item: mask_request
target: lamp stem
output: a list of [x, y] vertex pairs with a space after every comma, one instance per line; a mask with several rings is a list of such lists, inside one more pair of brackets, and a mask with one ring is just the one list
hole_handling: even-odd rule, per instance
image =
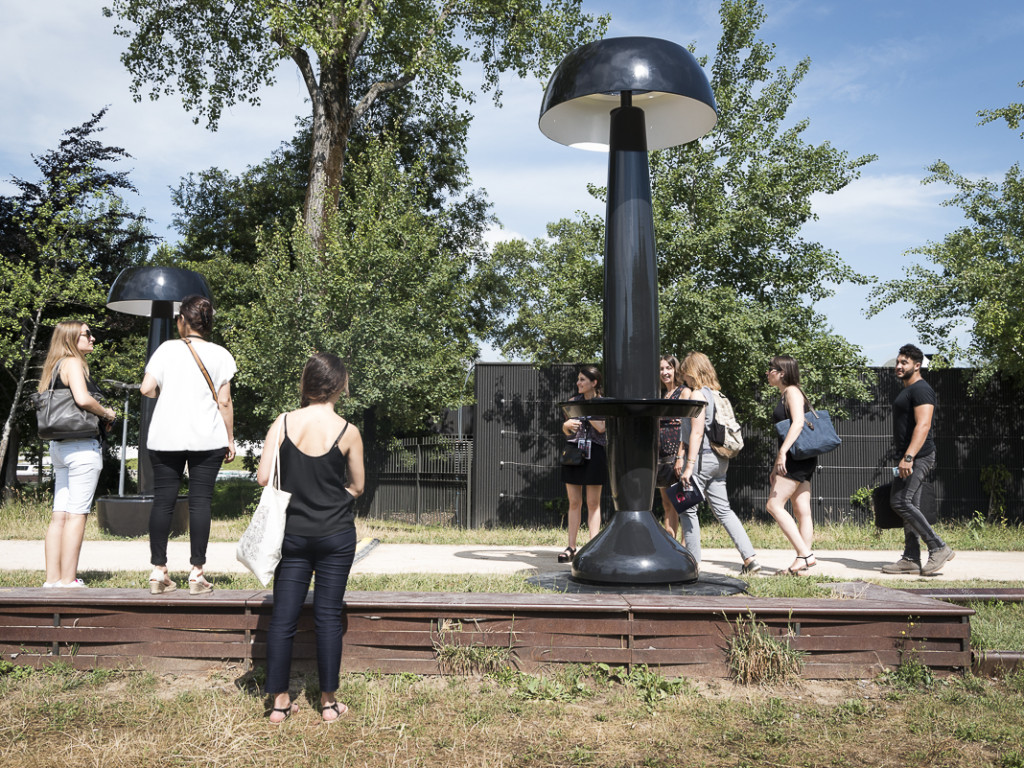
[[625, 90], [620, 92], [620, 107], [624, 108], [628, 108], [632, 106], [632, 90]]

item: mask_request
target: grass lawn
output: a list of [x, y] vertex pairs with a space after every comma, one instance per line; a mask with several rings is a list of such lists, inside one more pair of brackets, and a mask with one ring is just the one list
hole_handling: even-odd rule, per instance
[[338, 698], [350, 711], [330, 726], [318, 722], [316, 677], [294, 676], [291, 691], [301, 710], [281, 726], [269, 725], [260, 691], [261, 669], [247, 675], [232, 669], [183, 676], [111, 671], [77, 672], [63, 665], [40, 673], [0, 662], [0, 765], [24, 768], [174, 766], [297, 766], [549, 768], [555, 766], [674, 768], [691, 765], [718, 768], [792, 766], [899, 766], [903, 768], [1021, 768], [1024, 764], [1024, 675], [997, 681], [964, 676], [935, 680], [910, 666], [876, 679], [825, 683], [806, 681], [749, 687], [726, 681], [668, 680], [651, 670], [580, 666], [537, 677], [503, 669], [486, 676], [342, 675]]
[[[912, 661], [876, 679], [838, 682], [796, 681], [746, 686], [730, 681], [669, 679], [643, 667], [631, 671], [599, 665], [570, 667], [545, 675], [526, 675], [504, 667], [484, 676], [342, 675], [338, 697], [351, 711], [330, 727], [319, 722], [315, 705], [319, 695], [315, 676], [296, 669], [291, 689], [302, 710], [281, 726], [269, 726], [261, 693], [262, 667], [249, 673], [227, 665], [212, 672], [176, 675], [100, 670], [79, 673], [62, 664], [35, 672], [6, 657], [0, 661], [0, 767], [121, 766], [399, 766], [663, 768], [691, 765], [712, 767], [857, 766], [1024, 768], [1024, 672], [999, 681], [957, 676], [937, 680]], [[472, 531], [396, 524], [358, 520], [359, 535], [389, 542], [516, 545], [561, 545], [565, 534], [561, 528]], [[497, 575], [394, 574], [353, 576], [350, 590], [543, 592], [525, 580], [525, 574]], [[971, 623], [973, 648], [1024, 651], [1024, 605], [979, 603]], [[250, 482], [219, 483], [213, 538], [235, 541], [244, 527], [256, 491]], [[1021, 550], [1020, 528], [975, 522], [942, 526], [942, 534], [957, 549]], [[41, 539], [49, 518], [48, 500], [27, 497], [0, 506], [0, 538]], [[815, 545], [825, 549], [897, 549], [901, 532], [877, 532], [865, 526], [822, 526]], [[819, 597], [829, 595], [823, 579], [752, 578], [749, 593], [766, 597]], [[141, 572], [82, 573], [93, 587], [143, 587]], [[785, 547], [776, 525], [755, 521], [747, 528], [761, 547]], [[4, 571], [0, 576], [5, 586], [39, 585], [38, 571]], [[215, 574], [218, 588], [259, 588], [252, 575]], [[719, 525], [704, 528], [705, 547], [732, 546]], [[90, 515], [87, 539], [110, 539]], [[916, 582], [886, 582], [891, 587], [917, 587]], [[978, 581], [943, 586], [991, 587]]]

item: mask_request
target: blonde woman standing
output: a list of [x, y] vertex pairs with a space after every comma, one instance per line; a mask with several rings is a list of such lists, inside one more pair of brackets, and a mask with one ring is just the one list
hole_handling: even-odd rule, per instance
[[[761, 570], [747, 532], [728, 502], [726, 482], [729, 460], [716, 454], [711, 448], [707, 433], [714, 416], [714, 404], [712, 391], [721, 389], [715, 370], [707, 356], [698, 352], [691, 352], [681, 364], [681, 374], [686, 385], [692, 389], [691, 400], [702, 400], [707, 403], [701, 414], [691, 418], [689, 431], [684, 427], [683, 432], [685, 465], [680, 474], [680, 481], [688, 487], [692, 481], [699, 489], [718, 520], [722, 523], [743, 558], [741, 575], [752, 575]], [[700, 526], [696, 508], [691, 508], [682, 519], [685, 545], [699, 564], [701, 557]]]
[[[98, 430], [96, 435], [50, 441], [49, 449], [55, 482], [52, 518], [44, 540], [46, 571], [44, 587], [80, 588], [87, 586], [77, 576], [77, 567], [87, 518], [102, 466], [100, 435]], [[93, 351], [95, 338], [87, 324], [77, 321], [61, 321], [54, 330], [37, 391], [44, 392], [52, 385], [54, 389], [70, 389], [76, 405], [83, 410], [98, 416], [108, 430], [115, 417], [114, 411], [99, 402], [100, 390], [91, 380], [85, 356]]]
[[[773, 412], [773, 422], [777, 424], [787, 419], [791, 422], [787, 434], [780, 440], [779, 447], [770, 476], [770, 492], [766, 508], [795, 549], [796, 559], [782, 574], [797, 575], [818, 564], [811, 549], [813, 541], [813, 525], [810, 498], [810, 481], [817, 467], [817, 457], [797, 460], [788, 453], [805, 425], [805, 415], [810, 409], [807, 399], [799, 385], [800, 377], [797, 361], [790, 355], [772, 357], [767, 374], [767, 381], [779, 391], [781, 397]], [[786, 510], [787, 500], [791, 503], [793, 511], [792, 517]]]

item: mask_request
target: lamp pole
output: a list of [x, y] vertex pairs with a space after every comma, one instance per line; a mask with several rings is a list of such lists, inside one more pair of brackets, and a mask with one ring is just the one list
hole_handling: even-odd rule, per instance
[[607, 420], [609, 481], [616, 511], [608, 526], [577, 552], [572, 563], [572, 577], [584, 582], [623, 584], [660, 584], [697, 581], [700, 569], [691, 554], [659, 525], [653, 514], [660, 417], [689, 417], [702, 412], [703, 401], [660, 399], [658, 368], [660, 342], [657, 267], [647, 151], [689, 142], [709, 131], [718, 118], [708, 79], [688, 50], [668, 41], [640, 37], [605, 39], [577, 48], [560, 63], [546, 88], [539, 126], [549, 138], [571, 146], [609, 147], [604, 276], [604, 374], [609, 397], [561, 404], [567, 416], [603, 417]]

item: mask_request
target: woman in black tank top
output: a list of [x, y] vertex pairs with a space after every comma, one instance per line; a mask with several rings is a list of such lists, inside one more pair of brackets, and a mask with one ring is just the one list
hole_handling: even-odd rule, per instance
[[301, 378], [301, 408], [277, 418], [268, 433], [257, 475], [260, 486], [270, 483], [270, 465], [275, 445], [280, 447], [281, 488], [292, 493], [288, 508], [281, 561], [275, 572], [273, 586], [273, 611], [267, 634], [267, 694], [273, 696], [269, 721], [280, 724], [298, 709], [288, 690], [294, 637], [312, 578], [316, 574], [313, 605], [322, 720], [331, 723], [347, 711], [347, 706], [336, 701], [342, 648], [342, 616], [344, 595], [355, 552], [354, 500], [364, 491], [363, 447], [359, 430], [334, 413], [340, 396], [348, 392], [348, 374], [339, 357], [328, 353], [317, 353], [307, 362]]
[[[773, 412], [773, 422], [778, 423], [787, 419], [791, 420], [791, 426], [786, 436], [779, 441], [779, 449], [770, 474], [770, 492], [766, 508], [795, 549], [796, 558], [789, 568], [779, 573], [794, 575], [804, 572], [818, 564], [812, 551], [813, 537], [813, 526], [810, 497], [810, 480], [817, 466], [817, 458], [795, 460], [788, 452], [804, 426], [804, 414], [810, 407], [799, 385], [799, 368], [796, 360], [787, 354], [772, 358], [767, 375], [768, 383], [777, 388], [781, 397]], [[786, 501], [791, 503], [793, 514], [786, 512]]]

